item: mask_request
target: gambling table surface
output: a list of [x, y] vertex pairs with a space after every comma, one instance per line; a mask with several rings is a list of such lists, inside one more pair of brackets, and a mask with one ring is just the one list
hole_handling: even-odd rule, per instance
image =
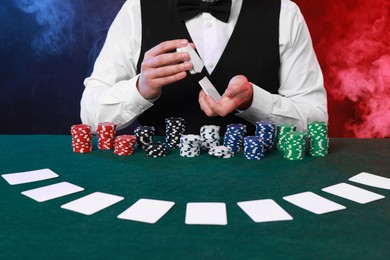
[[[96, 141], [93, 153], [77, 154], [72, 152], [70, 135], [0, 135], [0, 174], [13, 173], [48, 168], [57, 173], [59, 178], [12, 186], [0, 177], [0, 259], [67, 259], [72, 258], [115, 259], [275, 259], [288, 258], [311, 259], [315, 258], [340, 259], [390, 259], [390, 191], [348, 182], [349, 178], [361, 172], [366, 172], [390, 178], [390, 139], [330, 139], [329, 155], [323, 158], [307, 157], [301, 161], [291, 161], [284, 159], [280, 151], [272, 151], [261, 161], [248, 161], [240, 154], [230, 159], [221, 159], [210, 156], [204, 151], [198, 158], [185, 158], [180, 156], [178, 150], [170, 149], [167, 157], [151, 158], [138, 149], [133, 155], [127, 157], [117, 156], [111, 151], [96, 150]], [[185, 225], [185, 211], [187, 202], [226, 202], [228, 226]], [[175, 206], [155, 224], [150, 224], [120, 219], [116, 217], [141, 198], [175, 201]], [[290, 221], [255, 223], [237, 206], [237, 202], [272, 198], [294, 218]], [[88, 216], [60, 208], [63, 204], [97, 191], [123, 196], [124, 200], [95, 214]], [[321, 215], [317, 215], [297, 207], [284, 200], [283, 196], [310, 191], [343, 205], [347, 209]], [[344, 182], [381, 194], [386, 198], [366, 204], [360, 204], [323, 192], [321, 188]], [[21, 194], [23, 191], [56, 183], [66, 181], [84, 188], [82, 192], [44, 202], [37, 202]]]

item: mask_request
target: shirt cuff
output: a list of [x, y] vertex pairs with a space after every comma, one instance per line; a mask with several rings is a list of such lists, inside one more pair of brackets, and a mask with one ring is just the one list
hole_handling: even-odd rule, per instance
[[153, 106], [153, 101], [155, 100], [147, 100], [138, 92], [137, 85], [137, 81], [139, 77], [139, 75], [137, 75], [129, 80], [118, 83], [117, 88], [115, 92], [116, 99], [121, 101], [122, 102], [126, 105], [131, 104], [135, 107], [138, 108], [148, 108], [152, 106]]
[[269, 92], [259, 87], [252, 83], [253, 89], [253, 100], [251, 106], [247, 109], [243, 111], [239, 111], [236, 115], [250, 122], [254, 123], [257, 121], [266, 119], [270, 116], [273, 102], [272, 101], [272, 94]]

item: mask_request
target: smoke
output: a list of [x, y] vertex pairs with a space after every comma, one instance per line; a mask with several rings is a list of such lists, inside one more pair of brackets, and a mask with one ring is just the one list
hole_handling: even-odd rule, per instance
[[346, 124], [346, 128], [354, 132], [356, 137], [390, 137], [390, 20], [389, 15], [390, 5], [390, 1], [385, 1], [381, 4], [377, 2], [374, 6], [371, 1], [361, 2], [361, 3], [350, 11], [349, 13], [352, 24], [351, 29], [345, 34], [345, 38], [335, 43], [331, 48], [332, 51], [328, 54], [329, 65], [334, 68], [334, 75], [337, 85], [331, 89], [331, 95], [336, 99], [341, 99], [346, 98], [356, 103], [357, 109], [360, 115], [359, 120], [349, 120]]
[[47, 55], [56, 56], [66, 53], [70, 56], [75, 49], [82, 47], [88, 51], [88, 59], [92, 65], [103, 46], [107, 31], [113, 20], [116, 14], [126, 0], [107, 0], [103, 1], [99, 0], [80, 1], [76, 0], [44, 0], [40, 1], [34, 0], [12, 0], [16, 7], [23, 12], [34, 16], [36, 22], [39, 27], [38, 33], [33, 38], [31, 44], [34, 52], [38, 57], [42, 58]]
[[13, 0], [15, 6], [21, 10], [21, 11], [34, 16], [37, 23], [41, 29], [40, 33], [34, 36], [32, 40], [31, 46], [36, 55], [39, 57], [45, 56], [46, 54], [57, 55], [61, 54], [65, 51], [70, 51], [75, 43], [74, 24], [75, 13], [72, 1], [50, 0], [44, 0], [40, 1], [34, 0]]
[[345, 130], [352, 132], [356, 138], [375, 138], [390, 137], [390, 0], [345, 0], [343, 1], [322, 1], [314, 3], [313, 9], [323, 9], [323, 13], [315, 10], [317, 17], [311, 17], [317, 35], [312, 36], [321, 39], [315, 45], [325, 76], [329, 98], [338, 101], [346, 103], [353, 103], [355, 115], [350, 115], [345, 122]]

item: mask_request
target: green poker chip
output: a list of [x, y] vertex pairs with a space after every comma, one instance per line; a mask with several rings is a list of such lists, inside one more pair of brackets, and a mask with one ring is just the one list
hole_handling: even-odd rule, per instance
[[293, 124], [281, 124], [277, 126], [277, 127], [276, 146], [279, 151], [283, 151], [284, 149], [284, 141], [286, 134], [296, 130], [296, 126]]
[[283, 144], [284, 158], [290, 160], [302, 160], [305, 158], [306, 150], [307, 134], [306, 132], [296, 131], [290, 131], [284, 135]]
[[318, 157], [322, 157], [327, 155], [328, 153], [329, 144], [328, 131], [328, 122], [314, 121], [308, 124], [309, 149], [309, 153], [311, 156]]

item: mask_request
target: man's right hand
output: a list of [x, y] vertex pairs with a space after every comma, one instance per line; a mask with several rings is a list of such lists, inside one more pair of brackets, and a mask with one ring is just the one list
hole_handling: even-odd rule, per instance
[[162, 87], [185, 78], [187, 74], [186, 71], [191, 69], [193, 65], [191, 62], [184, 62], [190, 59], [189, 53], [185, 52], [171, 52], [178, 48], [188, 46], [188, 41], [184, 39], [177, 39], [179, 40], [174, 40], [163, 42], [154, 47], [145, 53], [143, 61], [141, 65], [141, 72], [137, 84], [138, 91], [145, 99], [150, 100], [157, 98], [160, 95]]

